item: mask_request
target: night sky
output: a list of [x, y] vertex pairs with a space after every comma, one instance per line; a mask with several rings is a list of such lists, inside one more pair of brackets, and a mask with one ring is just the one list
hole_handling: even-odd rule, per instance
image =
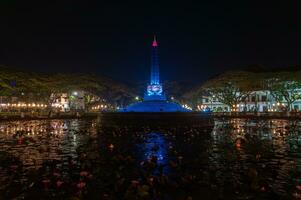
[[199, 83], [216, 74], [229, 69], [237, 69], [256, 64], [261, 64], [271, 67], [279, 67], [301, 64], [301, 1], [293, 0], [276, 2], [267, 0], [254, 1], [198, 1], [198, 3], [189, 1], [145, 1], [117, 3], [110, 1], [59, 1], [48, 4], [43, 1], [35, 2], [2, 0], [0, 4], [1, 25], [0, 38], [0, 63], [32, 71], [53, 72], [85, 72], [108, 76], [120, 81], [131, 82], [147, 81], [149, 76], [151, 44], [153, 33], [158, 36], [161, 67], [161, 78], [165, 80], [181, 80]]

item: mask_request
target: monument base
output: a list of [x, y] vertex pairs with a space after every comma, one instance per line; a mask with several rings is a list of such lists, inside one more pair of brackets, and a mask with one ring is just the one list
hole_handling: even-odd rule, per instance
[[150, 127], [157, 130], [166, 127], [170, 128], [171, 127], [183, 127], [187, 126], [194, 127], [201, 127], [211, 132], [214, 126], [214, 120], [212, 116], [206, 113], [188, 112], [161, 112], [157, 113], [153, 112], [149, 113], [149, 112], [145, 113], [141, 112], [115, 112], [111, 113], [101, 113], [99, 117], [100, 123], [101, 121], [102, 126], [109, 126], [117, 127], [127, 126], [125, 127], [133, 126], [137, 129], [145, 129], [145, 127]]
[[163, 94], [161, 95], [144, 95], [144, 101], [167, 101], [166, 98], [167, 97]]
[[191, 112], [191, 110], [189, 110], [176, 103], [162, 100], [149, 100], [147, 101], [139, 102], [128, 106], [128, 107], [121, 110], [119, 111], [122, 112]]

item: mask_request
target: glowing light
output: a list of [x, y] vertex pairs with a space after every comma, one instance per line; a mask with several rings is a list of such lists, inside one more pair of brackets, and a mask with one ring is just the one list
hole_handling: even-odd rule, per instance
[[153, 47], [157, 47], [158, 45], [157, 41], [156, 40], [156, 36], [154, 36], [154, 39], [152, 45]]
[[159, 84], [150, 84], [152, 85], [148, 85], [147, 89], [147, 93], [149, 96], [154, 95], [158, 95], [158, 96], [162, 95], [163, 90], [161, 85]]

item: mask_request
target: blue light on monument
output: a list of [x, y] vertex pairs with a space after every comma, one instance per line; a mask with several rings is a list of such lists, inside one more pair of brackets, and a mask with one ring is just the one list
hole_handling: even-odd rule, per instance
[[154, 38], [152, 45], [152, 52], [151, 65], [150, 80], [149, 84], [147, 86], [146, 91], [144, 97], [144, 101], [136, 103], [133, 104], [128, 106], [127, 108], [120, 110], [120, 112], [189, 112], [191, 111], [174, 102], [168, 102], [164, 93], [163, 87], [160, 81], [159, 65], [158, 50], [158, 43], [155, 37]]
[[158, 44], [156, 40], [156, 38], [155, 36], [152, 45], [152, 53], [151, 66], [151, 70], [150, 83], [147, 87], [147, 93], [145, 93], [149, 96], [156, 95], [161, 96], [163, 92], [163, 89], [161, 84], [160, 83], [159, 73], [159, 69], [158, 50]]
[[148, 96], [155, 95], [162, 95], [163, 90], [161, 85], [148, 85], [147, 90], [147, 94]]

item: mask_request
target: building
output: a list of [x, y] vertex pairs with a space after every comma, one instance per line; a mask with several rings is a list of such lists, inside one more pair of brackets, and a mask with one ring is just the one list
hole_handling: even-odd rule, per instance
[[[54, 99], [53, 104], [52, 102], [51, 106], [57, 108], [59, 111], [64, 112], [70, 111], [69, 100], [68, 95], [67, 93], [63, 93], [59, 95], [55, 98]], [[52, 96], [54, 96], [53, 94]]]
[[52, 96], [53, 100], [52, 107], [56, 108], [60, 111], [63, 112], [67, 112], [71, 110], [84, 110], [85, 108], [85, 92], [83, 91], [75, 91], [70, 94], [66, 93], [54, 94]]
[[[208, 95], [202, 97], [201, 104], [197, 106], [199, 110], [210, 110], [214, 112], [228, 112], [232, 111], [243, 112], [275, 112], [282, 111], [286, 109], [287, 105], [286, 101], [283, 98], [281, 101], [277, 101], [270, 92], [271, 91], [265, 90], [261, 90], [259, 91], [253, 91], [242, 101], [236, 105], [232, 105], [231, 107], [219, 101], [217, 97]], [[296, 100], [292, 105], [292, 109], [297, 111], [301, 111], [301, 99]], [[301, 88], [296, 91], [301, 94]]]

